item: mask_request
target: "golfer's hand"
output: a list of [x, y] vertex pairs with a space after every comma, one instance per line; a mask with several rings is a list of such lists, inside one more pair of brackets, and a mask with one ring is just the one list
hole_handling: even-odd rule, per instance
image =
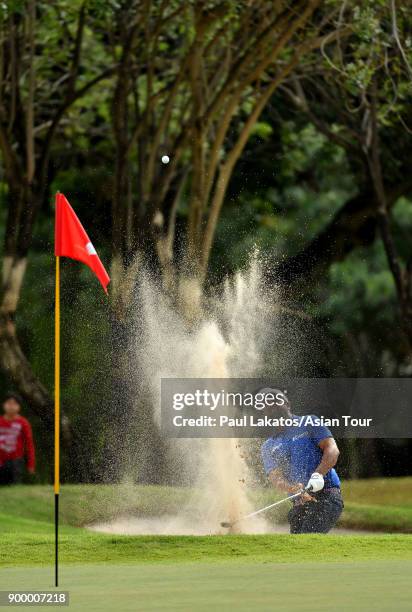
[[306, 493], [303, 493], [300, 499], [300, 503], [305, 504], [303, 503], [310, 502], [315, 502], [316, 504], [317, 500], [314, 497], [309, 494], [310, 493], [304, 492]]
[[[302, 504], [308, 502], [316, 502], [317, 500], [308, 493], [304, 492], [299, 499], [298, 497], [295, 503], [300, 504]], [[304, 487], [303, 483], [296, 483], [298, 484], [292, 486], [289, 493], [293, 494], [303, 490], [305, 488]]]
[[318, 472], [314, 472], [311, 476], [308, 482], [307, 487], [314, 492], [317, 492], [321, 491], [324, 487], [324, 480], [323, 476], [319, 473]]

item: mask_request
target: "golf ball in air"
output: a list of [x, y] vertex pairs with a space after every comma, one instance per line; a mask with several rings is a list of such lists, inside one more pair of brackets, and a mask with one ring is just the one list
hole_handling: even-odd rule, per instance
[[163, 155], [161, 159], [162, 163], [164, 164], [168, 164], [170, 160], [169, 156], [165, 155]]

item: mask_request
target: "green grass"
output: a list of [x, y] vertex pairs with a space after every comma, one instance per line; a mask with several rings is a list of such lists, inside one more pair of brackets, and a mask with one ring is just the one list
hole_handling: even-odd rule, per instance
[[[412, 569], [412, 535], [291, 535], [161, 536], [115, 536], [88, 531], [80, 526], [89, 522], [105, 520], [120, 514], [151, 515], [177, 511], [188, 498], [189, 490], [157, 487], [94, 486], [69, 485], [61, 489], [61, 536], [60, 540], [61, 588], [70, 591], [72, 611], [175, 611], [184, 612], [214, 610], [223, 612], [233, 607], [238, 612], [282, 610], [286, 611], [384, 611], [395, 608], [402, 611], [410, 609], [410, 577]], [[50, 487], [34, 487], [3, 488], [0, 492], [0, 589], [50, 590], [53, 580], [53, 494]], [[410, 509], [412, 478], [393, 481], [369, 481], [345, 484], [348, 513], [352, 524], [387, 525], [387, 530], [400, 527]], [[273, 498], [273, 491], [256, 492], [256, 504]], [[403, 527], [408, 530], [411, 524], [406, 522]]]
[[412, 507], [403, 507], [376, 505], [369, 505], [352, 503], [348, 503], [343, 516], [338, 525], [346, 528], [368, 530], [396, 533], [412, 533]]
[[[131, 514], [146, 516], [177, 513], [184, 505], [191, 493], [190, 489], [152, 486], [106, 485], [65, 485], [62, 490], [60, 515], [62, 522], [75, 526], [82, 526], [88, 523], [109, 520], [117, 516]], [[402, 533], [412, 533], [412, 478], [375, 478], [367, 480], [348, 481], [343, 483], [343, 494], [345, 501], [345, 509], [339, 524], [350, 529], [364, 529], [374, 531], [388, 531]], [[0, 494], [0, 512], [45, 521], [52, 521], [53, 517], [52, 490], [47, 486], [34, 486], [32, 487], [12, 487]], [[276, 493], [270, 488], [254, 492], [254, 502], [258, 508], [276, 499]], [[286, 521], [287, 504], [271, 515], [274, 521]]]
[[[90, 532], [81, 528], [63, 527], [60, 540], [61, 561], [67, 563], [85, 563], [108, 562], [128, 563], [137, 561], [141, 563], [174, 563], [239, 561], [254, 562], [289, 562], [317, 560], [325, 562], [376, 559], [412, 559], [412, 536], [406, 535], [349, 536], [331, 535], [327, 536], [309, 535], [292, 537], [286, 534], [276, 535], [176, 536], [115, 536]], [[2, 534], [0, 549], [0, 566], [48, 564], [53, 548], [53, 529], [51, 524], [20, 519], [16, 519], [12, 529]]]
[[[62, 522], [75, 526], [83, 526], [89, 523], [109, 520], [114, 517], [124, 514], [132, 514], [142, 516], [158, 515], [177, 512], [187, 501], [189, 494], [189, 490], [169, 487], [151, 486], [138, 486], [122, 484], [118, 485], [64, 485], [61, 490], [60, 501], [60, 516]], [[0, 512], [43, 521], [53, 521], [53, 492], [51, 486], [16, 486], [1, 490], [0, 501]]]
[[[61, 488], [61, 560], [68, 563], [86, 562], [91, 563], [111, 561], [127, 563], [138, 559], [140, 563], [163, 562], [223, 561], [235, 558], [239, 560], [290, 562], [300, 560], [344, 561], [351, 559], [408, 559], [412, 557], [411, 549], [412, 537], [403, 535], [393, 536], [306, 536], [292, 537], [288, 535], [183, 537], [162, 536], [132, 537], [100, 534], [81, 528], [84, 524], [98, 520], [109, 520], [112, 516], [132, 513], [137, 515], [160, 514], [166, 510], [171, 513], [175, 512], [184, 504], [189, 494], [187, 490], [161, 487], [72, 485]], [[0, 499], [0, 523], [2, 527], [2, 537], [0, 543], [0, 564], [7, 565], [38, 564], [48, 563], [53, 539], [53, 495], [50, 487], [21, 487], [2, 489]], [[350, 503], [351, 520], [356, 524], [361, 523], [386, 525], [387, 531], [393, 531], [394, 521], [398, 528], [410, 506], [402, 506], [405, 497], [409, 501], [411, 479], [399, 479], [395, 481], [364, 481], [361, 491], [367, 504]], [[390, 497], [391, 490], [399, 506], [376, 505], [380, 497], [385, 503]], [[263, 503], [271, 492], [265, 491], [256, 494], [256, 503]], [[347, 483], [347, 496], [357, 498]], [[405, 495], [399, 496], [399, 489], [404, 489]], [[397, 485], [398, 498], [394, 492]]]
[[412, 477], [400, 477], [398, 478], [379, 478], [344, 481], [342, 487], [343, 492], [346, 502], [351, 503], [364, 503], [370, 505], [379, 505], [405, 507], [412, 507]]
[[412, 533], [412, 477], [402, 478], [385, 478], [351, 481], [344, 482], [342, 487], [345, 504], [345, 510], [340, 521], [340, 525], [347, 528], [372, 530], [377, 531]]
[[[118, 516], [127, 515], [148, 516], [177, 513], [186, 503], [191, 492], [189, 489], [153, 486], [104, 485], [66, 485], [62, 488], [60, 513], [62, 522], [74, 526], [83, 526], [88, 523], [106, 521]], [[345, 528], [398, 533], [412, 533], [412, 478], [397, 478], [395, 479], [374, 479], [344, 482], [343, 487], [345, 509], [338, 525]], [[11, 487], [0, 495], [0, 513], [16, 515], [27, 518], [45, 521], [53, 521], [52, 489], [48, 486]], [[254, 504], [258, 507], [263, 506], [276, 499], [276, 493], [270, 488], [254, 492]], [[286, 520], [287, 504], [269, 516], [275, 521], [281, 522]]]
[[[275, 610], [282, 612], [320, 612], [333, 610], [339, 612], [382, 612], [394, 609], [402, 611], [410, 610], [410, 575], [412, 571], [412, 563], [403, 561], [330, 563], [326, 565], [312, 562], [284, 564], [254, 562], [242, 563], [235, 560], [228, 564], [166, 564], [63, 566], [61, 574], [61, 587], [70, 592], [70, 611], [77, 612], [87, 610], [91, 612], [111, 611], [132, 612], [174, 611], [178, 612], [208, 611], [225, 612], [232, 609], [238, 612], [267, 612]], [[52, 568], [34, 568], [29, 571], [20, 568], [1, 571], [0, 576], [0, 588], [17, 589], [50, 589], [53, 577]]]

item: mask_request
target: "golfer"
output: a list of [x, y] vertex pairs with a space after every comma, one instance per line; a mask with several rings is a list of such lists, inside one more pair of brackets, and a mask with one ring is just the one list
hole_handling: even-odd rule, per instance
[[3, 405], [3, 414], [0, 418], [0, 485], [6, 485], [15, 484], [21, 482], [24, 472], [26, 466], [29, 473], [33, 474], [35, 470], [35, 453], [31, 427], [27, 419], [21, 416], [20, 412], [22, 405], [22, 400], [18, 394], [10, 393], [4, 398]]
[[[293, 506], [289, 512], [290, 534], [307, 533], [327, 533], [334, 527], [342, 512], [343, 506], [339, 478], [334, 468], [339, 455], [338, 448], [329, 428], [322, 426], [304, 424], [300, 427], [295, 425], [276, 428], [274, 436], [265, 441], [261, 450], [264, 467], [270, 481], [278, 489], [293, 495], [307, 485], [312, 489], [311, 493], [304, 493], [292, 502]], [[288, 420], [303, 418], [292, 415], [290, 403], [280, 390], [267, 388], [259, 392], [266, 395], [270, 393], [276, 398], [283, 398], [283, 402], [279, 401], [279, 405], [274, 406], [277, 419], [281, 417]]]

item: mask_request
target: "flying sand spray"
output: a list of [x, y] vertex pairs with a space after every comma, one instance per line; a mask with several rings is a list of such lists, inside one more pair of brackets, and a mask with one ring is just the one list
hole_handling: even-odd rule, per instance
[[[133, 350], [138, 366], [138, 377], [142, 382], [154, 411], [153, 420], [160, 436], [160, 384], [162, 378], [201, 378], [256, 377], [261, 374], [262, 357], [268, 336], [269, 314], [273, 309], [273, 302], [265, 293], [257, 258], [253, 257], [248, 268], [227, 280], [221, 294], [209, 300], [208, 309], [192, 327], [149, 277], [143, 279], [140, 289], [140, 304], [135, 316], [140, 323], [140, 330], [136, 337]], [[148, 519], [128, 519], [124, 533], [206, 534], [218, 532], [220, 523], [225, 519], [233, 532], [264, 533], [270, 529], [263, 517], [255, 514], [248, 495], [254, 477], [241, 452], [249, 440], [211, 438], [207, 439], [173, 439], [164, 441], [169, 453], [168, 465], [176, 465], [176, 472], [187, 475], [189, 499], [176, 515], [158, 516]], [[187, 303], [194, 303], [198, 298], [199, 287], [187, 285]], [[136, 402], [136, 419], [139, 419], [139, 397]], [[251, 515], [248, 521], [238, 521], [243, 515]], [[122, 531], [118, 521], [113, 530]]]
[[[160, 378], [166, 377], [220, 378], [235, 377], [251, 377], [259, 375], [263, 348], [268, 335], [267, 331], [269, 304], [265, 297], [257, 258], [254, 256], [247, 270], [237, 273], [233, 279], [226, 281], [222, 295], [213, 300], [207, 313], [193, 329], [189, 331], [185, 322], [166, 302], [161, 300], [150, 285], [143, 288], [143, 317], [146, 333], [142, 355], [147, 368], [145, 376], [153, 381], [152, 394], [154, 405], [157, 409], [156, 420], [160, 424]], [[248, 495], [248, 489], [253, 477], [242, 455], [242, 445], [234, 438], [212, 438], [206, 439], [172, 441], [183, 455], [183, 462], [196, 462], [196, 473], [194, 477], [194, 487], [198, 492], [182, 511], [184, 515], [200, 517], [203, 526], [213, 533], [224, 517], [234, 524], [233, 529], [239, 531], [245, 528], [252, 532], [266, 531], [265, 521], [260, 517], [256, 517], [245, 526], [235, 522], [241, 515], [250, 513], [252, 509]]]

